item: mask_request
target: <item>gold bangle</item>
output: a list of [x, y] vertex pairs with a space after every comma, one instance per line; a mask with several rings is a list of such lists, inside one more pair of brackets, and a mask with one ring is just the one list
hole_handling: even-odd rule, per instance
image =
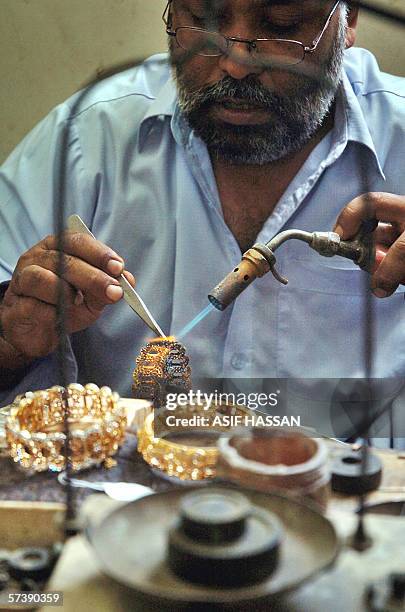
[[138, 450], [142, 455], [144, 460], [152, 467], [163, 471], [169, 476], [175, 476], [182, 480], [200, 480], [214, 476], [218, 457], [218, 449], [210, 447], [194, 447], [180, 444], [160, 438], [154, 438], [154, 415], [150, 414], [146, 419], [143, 428], [138, 431]]
[[[163, 471], [169, 476], [174, 476], [182, 480], [197, 481], [215, 477], [219, 453], [217, 447], [201, 447], [182, 444], [154, 436], [155, 416], [152, 412], [146, 419], [144, 425], [138, 432], [138, 450], [142, 455], [144, 460], [152, 467]], [[218, 415], [236, 416], [252, 414], [246, 407], [229, 404], [222, 404], [206, 409], [202, 403], [198, 405], [189, 405], [176, 409], [175, 416], [181, 418], [191, 418], [196, 415], [204, 416], [210, 422]], [[220, 433], [229, 430], [231, 426], [224, 426], [220, 427], [207, 424], [204, 428], [205, 431]], [[163, 414], [158, 415], [160, 420], [165, 418]]]
[[133, 386], [132, 388], [134, 397], [151, 400], [155, 400], [157, 394], [161, 389], [168, 385], [172, 385], [183, 388], [187, 392], [191, 387], [191, 369], [189, 365], [189, 358], [183, 345], [176, 341], [175, 337], [171, 336], [164, 338], [156, 338], [149, 342], [141, 351], [136, 360], [136, 367], [133, 373]]
[[[66, 441], [64, 430], [65, 409], [63, 399], [64, 388], [56, 386], [43, 391], [29, 392], [22, 396], [18, 396], [12, 406], [5, 425], [7, 442], [10, 456], [24, 468], [36, 471], [62, 471], [65, 467], [64, 449]], [[125, 437], [126, 419], [124, 407], [119, 405], [119, 395], [107, 387], [100, 388], [94, 384], [89, 384], [84, 387], [78, 384], [70, 384], [66, 390], [67, 394], [69, 433], [69, 452], [71, 457], [73, 470], [84, 469], [107, 460], [117, 452]]]

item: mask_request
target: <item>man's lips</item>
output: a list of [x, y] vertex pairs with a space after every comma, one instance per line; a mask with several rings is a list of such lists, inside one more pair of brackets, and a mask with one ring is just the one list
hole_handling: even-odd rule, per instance
[[252, 101], [240, 98], [234, 98], [228, 97], [230, 98], [224, 98], [217, 101], [217, 102], [226, 106], [233, 107], [240, 107], [245, 108], [243, 107], [253, 108], [258, 109], [256, 108], [264, 109], [265, 107], [264, 105], [257, 102]]
[[211, 107], [215, 117], [226, 122], [241, 125], [258, 124], [267, 122], [271, 113], [267, 108], [260, 104], [245, 100], [229, 98], [213, 102]]

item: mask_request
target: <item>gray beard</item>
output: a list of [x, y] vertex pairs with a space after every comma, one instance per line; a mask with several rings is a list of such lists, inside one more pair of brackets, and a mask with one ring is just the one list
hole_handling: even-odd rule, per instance
[[[305, 76], [300, 70], [300, 66], [292, 68], [295, 74], [295, 85], [284, 95], [269, 91], [253, 75], [241, 80], [226, 77], [213, 85], [190, 91], [188, 81], [181, 64], [174, 62], [171, 46], [171, 55], [178, 91], [179, 107], [193, 130], [205, 142], [212, 157], [237, 165], [264, 165], [283, 158], [300, 150], [314, 135], [324, 122], [332, 107], [341, 79], [344, 50], [345, 48], [346, 12], [342, 10], [340, 16], [338, 33], [328, 59], [315, 77]], [[213, 119], [207, 112], [213, 104], [232, 97], [261, 105], [270, 111], [276, 119], [268, 123], [257, 125], [234, 125]]]

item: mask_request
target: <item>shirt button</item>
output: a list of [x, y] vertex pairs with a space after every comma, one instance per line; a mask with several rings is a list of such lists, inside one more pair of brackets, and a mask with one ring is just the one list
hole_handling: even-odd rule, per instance
[[236, 370], [241, 370], [247, 365], [248, 361], [248, 359], [246, 355], [242, 353], [235, 353], [232, 357], [231, 362], [231, 366]]

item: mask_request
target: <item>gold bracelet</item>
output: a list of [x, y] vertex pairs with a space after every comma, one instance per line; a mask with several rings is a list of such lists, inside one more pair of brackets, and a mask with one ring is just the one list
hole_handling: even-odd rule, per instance
[[[174, 476], [182, 480], [189, 480], [196, 481], [215, 477], [219, 453], [217, 447], [199, 447], [172, 442], [164, 438], [154, 437], [155, 416], [152, 412], [146, 419], [144, 425], [138, 432], [138, 450], [142, 455], [144, 460], [152, 467], [163, 471], [169, 476]], [[175, 413], [169, 413], [179, 418], [190, 418], [198, 416], [208, 419], [208, 423], [201, 431], [212, 433], [213, 431], [219, 433], [229, 430], [232, 426], [218, 426], [210, 425], [215, 417], [225, 415], [230, 417], [252, 415], [251, 411], [244, 407], [231, 404], [222, 404], [206, 409], [203, 404], [194, 404], [175, 409]], [[166, 413], [160, 414], [157, 418], [164, 420]]]
[[136, 360], [136, 367], [133, 373], [133, 386], [132, 388], [134, 397], [151, 400], [155, 400], [158, 392], [167, 385], [172, 385], [183, 388], [187, 392], [191, 387], [191, 369], [189, 365], [189, 358], [186, 354], [184, 346], [177, 342], [174, 336], [153, 339], [142, 349]]
[[[66, 436], [64, 432], [65, 409], [63, 397], [64, 391], [63, 387], [56, 386], [46, 390], [26, 393], [22, 396], [18, 396], [11, 407], [10, 413], [5, 424], [7, 444], [11, 457], [24, 468], [36, 471], [50, 470], [59, 472], [65, 469], [65, 450]], [[94, 384], [88, 384], [84, 387], [78, 384], [72, 384], [67, 387], [67, 394], [69, 433], [69, 453], [71, 457], [73, 470], [81, 470], [106, 461], [117, 452], [125, 437], [126, 419], [124, 407], [119, 405], [119, 395], [107, 387], [100, 388]]]

